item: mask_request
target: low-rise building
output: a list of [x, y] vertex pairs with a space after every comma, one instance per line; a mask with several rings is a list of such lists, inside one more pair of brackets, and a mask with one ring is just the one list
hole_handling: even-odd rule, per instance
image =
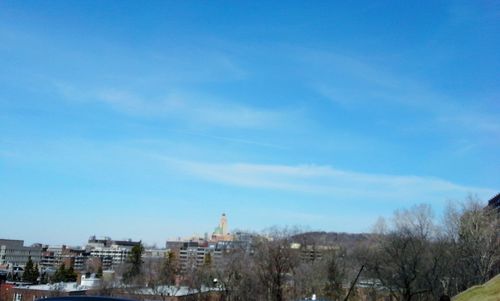
[[[0, 284], [0, 296], [1, 300], [12, 301], [32, 301], [52, 297], [81, 296], [100, 296], [102, 292], [94, 281], [91, 287], [84, 285], [83, 278], [81, 285], [76, 282], [51, 284], [37, 285], [28, 285]], [[110, 287], [107, 292], [112, 294], [113, 297], [118, 297], [136, 300], [158, 300], [169, 301], [194, 300], [195, 295], [202, 295], [204, 300], [210, 301], [221, 300], [217, 288], [202, 286], [200, 290], [182, 286], [162, 286], [153, 288], [143, 287], [129, 287], [121, 285], [114, 287]]]
[[68, 283], [45, 284], [37, 285], [25, 285], [13, 286], [9, 287], [9, 291], [7, 297], [9, 301], [34, 301], [38, 299], [46, 298], [50, 297], [71, 296], [80, 296], [85, 295], [89, 288], [87, 288], [80, 286], [75, 282]]

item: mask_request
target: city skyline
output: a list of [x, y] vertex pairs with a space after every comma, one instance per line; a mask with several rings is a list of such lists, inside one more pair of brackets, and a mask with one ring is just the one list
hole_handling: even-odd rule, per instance
[[379, 216], [389, 217], [393, 211], [422, 203], [430, 203], [439, 219], [448, 201], [461, 201], [471, 193], [485, 202], [499, 192], [500, 134], [498, 4], [482, 2], [357, 3], [331, 2], [306, 3], [148, 2], [5, 2], [0, 2], [0, 200], [4, 225], [0, 230], [0, 237], [36, 242], [73, 244], [92, 234], [136, 239], [159, 244], [169, 237], [184, 236], [213, 229], [221, 212], [228, 213], [232, 229], [259, 231], [272, 226], [305, 226], [312, 230], [343, 232], [369, 232]]

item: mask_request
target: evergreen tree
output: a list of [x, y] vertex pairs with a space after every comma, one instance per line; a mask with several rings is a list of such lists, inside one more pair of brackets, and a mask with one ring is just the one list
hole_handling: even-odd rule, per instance
[[66, 280], [66, 275], [67, 277], [66, 270], [64, 262], [63, 264], [61, 264], [58, 270], [57, 270], [52, 278], [52, 281], [55, 282], [65, 282]]
[[33, 264], [31, 257], [29, 257], [27, 262], [24, 268], [23, 277], [22, 275], [22, 280], [26, 282], [36, 282], [38, 277], [38, 267], [35, 268]]
[[169, 251], [163, 263], [161, 271], [161, 278], [162, 283], [170, 285], [174, 285], [176, 276], [179, 274], [180, 270], [178, 261], [174, 252]]
[[48, 279], [47, 274], [46, 272], [43, 272], [40, 277], [40, 282], [41, 284], [45, 284], [48, 283]]
[[144, 251], [144, 248], [141, 242], [139, 244], [133, 247], [129, 256], [128, 261], [128, 268], [126, 272], [125, 272], [123, 276], [125, 284], [126, 283], [130, 283], [141, 274], [143, 261], [142, 260], [142, 255]]
[[70, 266], [65, 272], [65, 281], [68, 282], [75, 282], [77, 279], [77, 275], [72, 266]]
[[38, 264], [35, 264], [35, 266], [33, 272], [33, 276], [34, 282], [37, 282], [39, 277], [40, 277], [39, 267]]

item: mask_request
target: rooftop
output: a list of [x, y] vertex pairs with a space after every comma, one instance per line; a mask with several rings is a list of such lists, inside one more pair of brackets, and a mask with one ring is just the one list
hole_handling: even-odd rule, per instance
[[18, 286], [18, 288], [26, 289], [31, 290], [52, 291], [71, 292], [87, 290], [91, 288], [86, 286], [78, 285], [77, 282], [69, 282], [65, 283], [61, 282], [62, 283], [48, 284], [30, 285]]

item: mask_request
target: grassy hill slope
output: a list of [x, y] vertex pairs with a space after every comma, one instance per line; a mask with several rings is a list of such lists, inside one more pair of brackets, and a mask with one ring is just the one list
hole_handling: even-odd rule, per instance
[[489, 281], [482, 285], [474, 286], [470, 288], [456, 296], [451, 300], [456, 301], [500, 301], [500, 274], [493, 278]]

